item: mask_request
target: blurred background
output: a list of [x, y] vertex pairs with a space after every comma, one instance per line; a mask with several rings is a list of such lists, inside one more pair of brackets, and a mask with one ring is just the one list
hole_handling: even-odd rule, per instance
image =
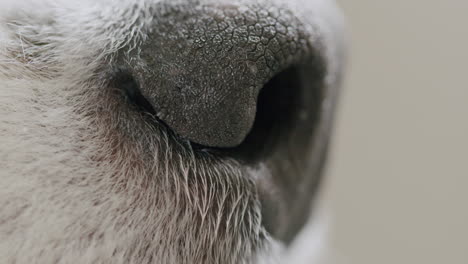
[[340, 4], [347, 18], [351, 42], [348, 72], [338, 115], [336, 130], [326, 186], [334, 217], [333, 243], [342, 263], [359, 264], [468, 264], [468, 0], [341, 0]]

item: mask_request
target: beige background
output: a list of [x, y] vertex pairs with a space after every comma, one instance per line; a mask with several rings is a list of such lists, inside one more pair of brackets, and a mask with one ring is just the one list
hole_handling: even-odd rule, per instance
[[343, 263], [360, 264], [468, 264], [468, 20], [468, 0], [342, 0], [341, 4], [347, 17], [352, 45], [351, 49], [348, 76], [340, 107], [328, 178], [328, 195], [331, 200], [335, 221], [333, 241]]

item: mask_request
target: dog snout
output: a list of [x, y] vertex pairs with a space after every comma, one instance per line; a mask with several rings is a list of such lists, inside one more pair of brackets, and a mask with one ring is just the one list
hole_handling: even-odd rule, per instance
[[280, 7], [268, 5], [237, 6], [220, 1], [208, 4], [171, 2], [160, 3], [154, 10], [154, 22], [148, 27], [136, 52], [129, 61], [131, 70], [136, 77], [142, 93], [152, 106], [157, 117], [180, 136], [195, 143], [210, 147], [233, 147], [239, 145], [245, 138], [253, 126], [256, 114], [258, 96], [260, 91], [270, 79], [305, 57], [309, 51], [308, 38], [303, 26], [293, 13]]

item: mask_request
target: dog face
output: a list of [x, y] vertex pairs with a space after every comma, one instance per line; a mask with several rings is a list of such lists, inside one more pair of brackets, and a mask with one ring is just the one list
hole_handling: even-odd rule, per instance
[[337, 91], [340, 82], [343, 56], [341, 22], [332, 2], [324, 0], [161, 0], [83, 1], [46, 0], [29, 2], [7, 1], [0, 5], [0, 226], [0, 257], [10, 263], [254, 263], [280, 261], [287, 249], [281, 250], [273, 245], [287, 248], [309, 219], [325, 156]]

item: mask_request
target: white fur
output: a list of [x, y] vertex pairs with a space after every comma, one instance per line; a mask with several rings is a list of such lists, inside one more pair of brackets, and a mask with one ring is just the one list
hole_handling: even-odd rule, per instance
[[[120, 109], [113, 96], [102, 90], [103, 82], [98, 73], [103, 61], [110, 61], [115, 50], [136, 48], [138, 41], [144, 37], [143, 30], [154, 18], [148, 14], [148, 6], [156, 2], [147, 0], [103, 1], [73, 1], [55, 0], [33, 1], [4, 0], [0, 4], [0, 238], [0, 263], [172, 263], [251, 263], [256, 256], [255, 247], [277, 254], [262, 254], [258, 263], [272, 263], [290, 257], [296, 261], [297, 257], [271, 238], [261, 224], [260, 207], [254, 184], [243, 175], [255, 171], [245, 171], [233, 160], [218, 160], [209, 156], [201, 156], [189, 151], [181, 152], [166, 134], [142, 122], [139, 117]], [[334, 83], [340, 74], [341, 42], [341, 22], [331, 1], [312, 0], [302, 2], [297, 12], [309, 10], [310, 24], [318, 43], [324, 46], [330, 69], [327, 82]], [[142, 136], [149, 132], [160, 133], [160, 138], [149, 137], [138, 138], [125, 132], [128, 128], [137, 129]], [[311, 243], [302, 237], [299, 244]], [[261, 243], [260, 237], [265, 237], [269, 243]], [[148, 154], [142, 162], [142, 153]]]

